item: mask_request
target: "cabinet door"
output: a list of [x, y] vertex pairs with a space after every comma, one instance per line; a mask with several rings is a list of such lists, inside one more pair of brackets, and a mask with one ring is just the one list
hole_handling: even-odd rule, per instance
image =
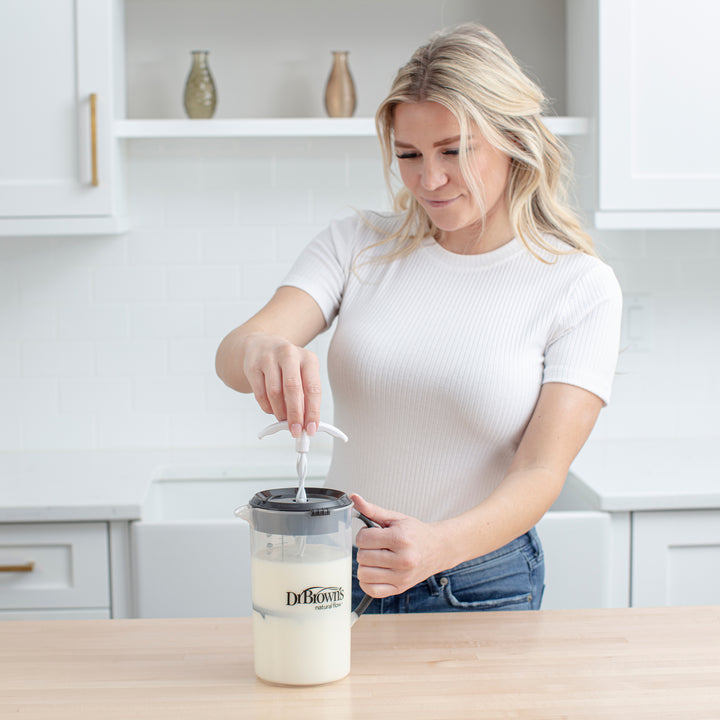
[[710, 211], [720, 209], [720, 146], [714, 141], [715, 129], [720, 127], [720, 45], [717, 39], [717, 29], [720, 24], [720, 1], [706, 0], [599, 0], [599, 202], [601, 210], [621, 210]]
[[629, 603], [629, 549], [630, 521], [628, 513], [612, 513], [589, 511], [549, 511], [538, 524], [537, 529], [543, 546], [545, 561], [545, 591], [541, 609], [562, 609], [627, 607]]
[[[115, 212], [113, 191], [115, 163], [112, 133], [113, 107], [113, 0], [4, 0], [0, 6], [0, 61], [2, 68], [3, 111], [0, 116], [0, 234], [24, 234], [24, 227], [43, 229], [36, 220], [50, 218], [93, 218], [109, 217]], [[93, 122], [91, 98], [94, 94], [96, 101]]]
[[670, 606], [720, 604], [720, 510], [694, 510], [685, 511], [641, 512], [633, 513], [632, 526], [632, 606]]
[[104, 614], [108, 613], [110, 605], [107, 525], [103, 523], [50, 523], [0, 524], [0, 620], [32, 610], [99, 610]]

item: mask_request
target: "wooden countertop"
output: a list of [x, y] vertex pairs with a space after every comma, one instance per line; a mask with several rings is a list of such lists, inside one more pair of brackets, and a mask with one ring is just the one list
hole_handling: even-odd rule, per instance
[[20, 717], [30, 720], [151, 718], [156, 719], [215, 718], [309, 720], [361, 718], [548, 719], [656, 719], [707, 720], [720, 718], [720, 607], [442, 614], [362, 617], [353, 630], [353, 669], [349, 677], [330, 685], [300, 688], [273, 687], [254, 678], [250, 619], [132, 620], [0, 622], [0, 717]]

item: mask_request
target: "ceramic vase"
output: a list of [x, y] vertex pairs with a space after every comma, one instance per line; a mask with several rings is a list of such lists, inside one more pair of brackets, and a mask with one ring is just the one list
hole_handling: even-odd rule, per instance
[[349, 68], [347, 51], [334, 51], [331, 71], [325, 88], [325, 108], [329, 117], [352, 117], [356, 107], [356, 96], [354, 83]]
[[208, 51], [198, 51], [191, 51], [192, 61], [191, 68], [185, 84], [184, 105], [187, 116], [194, 119], [211, 118], [215, 111], [217, 101], [216, 88], [208, 64]]

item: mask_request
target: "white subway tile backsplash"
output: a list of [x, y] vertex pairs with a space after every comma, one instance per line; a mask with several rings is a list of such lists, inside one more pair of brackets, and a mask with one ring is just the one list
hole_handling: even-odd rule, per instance
[[156, 199], [164, 192], [173, 193], [199, 190], [202, 185], [202, 159], [199, 148], [192, 152], [190, 144], [183, 141], [159, 140], [147, 140], [132, 143], [130, 147], [131, 162], [129, 162], [127, 171], [129, 193], [131, 197], [143, 195]]
[[95, 425], [95, 419], [91, 416], [67, 416], [40, 414], [24, 417], [22, 421], [22, 438], [23, 448], [28, 450], [63, 449], [70, 449], [94, 447], [96, 438]]
[[60, 413], [66, 415], [80, 415], [90, 417], [106, 415], [127, 414], [131, 412], [131, 399], [132, 384], [130, 378], [118, 379], [106, 379], [86, 377], [79, 379], [61, 379], [59, 387], [60, 403]]
[[151, 414], [201, 413], [205, 411], [205, 402], [204, 379], [198, 375], [184, 375], [182, 376], [168, 376], [158, 377], [140, 376], [134, 378], [133, 387], [133, 407], [136, 413]]
[[718, 277], [720, 277], [720, 257], [709, 255], [705, 257], [699, 257], [695, 259], [682, 257], [676, 261], [676, 288], [695, 288], [694, 295], [703, 294], [709, 295], [709, 299], [717, 301], [720, 291], [718, 287]]
[[18, 279], [21, 303], [34, 303], [44, 304], [65, 303], [87, 303], [91, 301], [91, 269], [87, 266], [75, 266], [68, 264], [60, 251], [56, 256], [43, 258], [39, 260], [30, 267], [19, 267]]
[[165, 295], [165, 268], [160, 265], [145, 265], [143, 266], [129, 266], [99, 267], [94, 269], [93, 276], [93, 297], [96, 302], [119, 302], [156, 301], [163, 300]]
[[168, 352], [167, 343], [162, 340], [134, 339], [106, 341], [96, 345], [97, 374], [102, 377], [112, 376], [117, 377], [133, 377], [137, 375], [152, 375], [160, 377], [166, 375], [168, 366]]
[[256, 431], [253, 435], [248, 431], [247, 424], [242, 414], [238, 412], [215, 412], [211, 413], [193, 413], [189, 414], [175, 413], [170, 419], [170, 443], [172, 447], [204, 446], [217, 447], [235, 447], [247, 444], [249, 437], [251, 442], [258, 436]]
[[9, 265], [4, 265], [0, 264], [0, 308], [19, 303], [20, 297], [19, 285], [15, 268]]
[[636, 262], [648, 257], [648, 243], [646, 231], [632, 230], [608, 231], [592, 229], [590, 234], [594, 242], [596, 251], [600, 257], [613, 266], [616, 260], [622, 259], [631, 260]]
[[18, 451], [23, 449], [22, 434], [22, 430], [21, 423], [16, 416], [2, 414], [2, 401], [0, 398], [0, 436], [2, 439], [2, 451]]
[[269, 300], [284, 277], [290, 269], [291, 263], [281, 264], [257, 264], [253, 265], [247, 264], [241, 268], [240, 289], [240, 296], [245, 299], [260, 298], [263, 305]]
[[44, 413], [53, 414], [58, 413], [58, 380], [54, 378], [0, 378], [0, 416], [25, 416], [40, 415]]
[[372, 148], [364, 155], [350, 157], [348, 163], [348, 185], [356, 189], [361, 192], [367, 189], [376, 187], [384, 189], [385, 183], [381, 160], [381, 154], [379, 148]]
[[169, 264], [198, 263], [200, 259], [200, 243], [197, 230], [171, 229], [161, 228], [163, 229], [142, 229], [131, 233], [128, 239], [128, 262], [133, 265], [156, 264]]
[[336, 157], [316, 159], [311, 163], [304, 157], [296, 157], [278, 158], [276, 168], [276, 181], [279, 188], [292, 190], [311, 186], [319, 189], [321, 192], [339, 186], [344, 187], [348, 186], [348, 162], [346, 156], [342, 155]]
[[214, 372], [215, 355], [218, 343], [213, 339], [205, 338], [201, 339], [177, 339], [169, 341], [169, 375], [186, 375], [190, 374], [205, 375]]
[[652, 246], [651, 252], [654, 257], [670, 259], [671, 261], [684, 260], [695, 260], [713, 257], [715, 248], [717, 232], [713, 230], [680, 231], [676, 230], [658, 230], [651, 233], [648, 241]]
[[320, 223], [316, 225], [293, 225], [279, 228], [277, 232], [277, 260], [290, 266], [302, 251], [327, 225], [329, 221], [324, 224]]
[[15, 305], [3, 305], [0, 314], [0, 338], [12, 340], [56, 338], [58, 334], [58, 311], [55, 303], [30, 303]]
[[23, 375], [30, 377], [64, 377], [91, 376], [95, 374], [95, 355], [93, 343], [86, 341], [49, 341], [25, 341], [22, 346], [22, 365]]
[[310, 191], [307, 184], [290, 189], [275, 188], [265, 192], [258, 192], [251, 188], [235, 191], [236, 209], [235, 223], [242, 226], [256, 226], [268, 224], [276, 226], [299, 223], [308, 223], [310, 219]]
[[146, 339], [180, 338], [187, 337], [203, 337], [205, 330], [205, 305], [200, 302], [167, 302], [165, 303], [134, 303], [129, 308], [129, 319], [130, 333], [132, 337]]
[[272, 227], [262, 226], [255, 227], [244, 227], [229, 229], [220, 229], [200, 232], [201, 253], [203, 262], [211, 264], [222, 263], [244, 264], [250, 262], [271, 262], [275, 260], [277, 254], [275, 237], [276, 233]]
[[238, 297], [238, 269], [233, 265], [172, 265], [167, 267], [167, 296], [169, 301], [174, 302], [231, 300]]
[[133, 413], [101, 415], [96, 418], [95, 429], [98, 447], [105, 448], [147, 448], [170, 447], [169, 416], [155, 413], [151, 414]]
[[185, 190], [166, 194], [163, 199], [166, 225], [170, 228], [186, 228], [223, 227], [231, 226], [236, 223], [235, 200], [236, 190], [229, 188], [218, 190], [208, 190], [203, 188], [198, 190]]
[[123, 338], [128, 336], [129, 326], [127, 305], [119, 303], [96, 303], [91, 305], [71, 304], [57, 306], [57, 335], [60, 340], [92, 340], [97, 341]]
[[16, 341], [4, 341], [0, 340], [0, 377], [18, 377], [21, 373], [21, 344]]
[[208, 411], [214, 413], [218, 412], [223, 413], [241, 413], [246, 410], [249, 402], [254, 402], [254, 396], [250, 394], [239, 393], [224, 384], [220, 379], [215, 376], [208, 376], [206, 380], [205, 391], [206, 389], [206, 406]]
[[224, 192], [228, 190], [249, 190], [267, 192], [275, 183], [274, 159], [266, 157], [251, 158], [222, 155], [218, 156], [208, 155], [202, 159], [199, 180], [204, 190], [212, 192]]

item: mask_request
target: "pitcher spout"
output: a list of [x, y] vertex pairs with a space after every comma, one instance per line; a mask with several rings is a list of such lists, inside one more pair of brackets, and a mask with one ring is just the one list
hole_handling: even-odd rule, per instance
[[249, 523], [250, 523], [250, 509], [249, 505], [245, 504], [237, 507], [234, 511], [234, 515], [239, 518]]

